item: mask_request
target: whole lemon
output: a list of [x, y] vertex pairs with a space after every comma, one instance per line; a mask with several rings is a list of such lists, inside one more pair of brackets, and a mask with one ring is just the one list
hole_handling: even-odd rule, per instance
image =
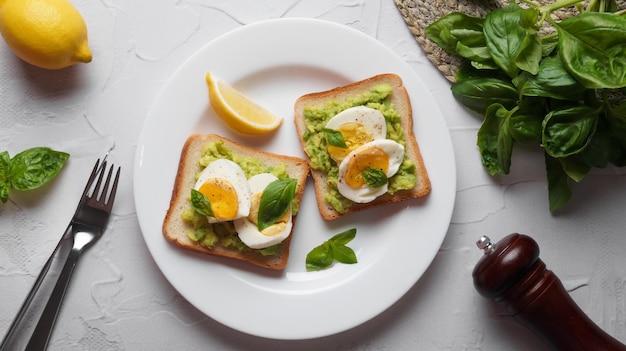
[[76, 8], [66, 0], [0, 0], [0, 33], [8, 45], [16, 55], [25, 61], [36, 66], [47, 69], [58, 69], [70, 66], [78, 62], [89, 63], [92, 59], [92, 54], [88, 46], [87, 37], [87, 28], [83, 18]]

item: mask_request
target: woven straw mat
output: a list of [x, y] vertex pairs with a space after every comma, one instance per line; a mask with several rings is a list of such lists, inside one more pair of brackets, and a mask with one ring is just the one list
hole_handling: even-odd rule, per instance
[[[460, 58], [448, 54], [439, 47], [425, 35], [424, 30], [427, 26], [444, 16], [452, 12], [461, 12], [473, 16], [483, 17], [490, 11], [507, 5], [510, 1], [500, 0], [394, 0], [401, 14], [404, 18], [411, 32], [429, 59], [450, 82], [454, 82], [456, 73], [461, 62]], [[552, 14], [558, 20], [562, 20], [577, 13], [576, 7], [570, 7], [558, 11]], [[624, 8], [623, 4], [626, 0], [618, 0], [617, 2], [620, 9]], [[544, 4], [551, 1], [542, 0], [537, 2]], [[585, 1], [582, 5], [586, 5]]]

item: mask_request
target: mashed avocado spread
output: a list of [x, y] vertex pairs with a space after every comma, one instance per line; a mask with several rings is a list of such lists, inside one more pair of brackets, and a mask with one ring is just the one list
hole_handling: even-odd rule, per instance
[[[218, 223], [209, 223], [206, 217], [196, 212], [189, 202], [189, 207], [183, 212], [182, 217], [183, 221], [191, 228], [187, 232], [187, 236], [193, 241], [200, 245], [210, 249], [216, 245], [239, 250], [240, 252], [247, 251], [255, 251], [265, 256], [277, 255], [281, 250], [282, 243], [263, 249], [252, 249], [246, 246], [239, 238], [231, 221]], [[248, 179], [256, 174], [265, 173], [270, 173], [280, 179], [288, 177], [285, 164], [281, 164], [275, 167], [269, 167], [264, 165], [258, 160], [252, 157], [244, 157], [236, 154], [221, 141], [214, 141], [206, 144], [203, 149], [201, 158], [198, 163], [202, 167], [206, 167], [212, 162], [218, 159], [228, 159], [238, 164], [242, 169]], [[298, 205], [295, 199], [292, 202], [292, 212], [294, 216], [297, 213]], [[199, 172], [196, 177], [201, 173]]]
[[[379, 110], [385, 118], [387, 129], [386, 138], [393, 140], [406, 147], [401, 121], [401, 117], [395, 109], [389, 98], [394, 89], [388, 84], [380, 84], [375, 86], [369, 91], [349, 98], [343, 101], [330, 100], [319, 106], [305, 106], [304, 111], [306, 130], [303, 136], [305, 143], [305, 150], [311, 161], [311, 168], [327, 173], [329, 188], [329, 192], [325, 194], [325, 199], [338, 213], [344, 213], [345, 209], [352, 205], [352, 201], [342, 196], [337, 189], [338, 173], [338, 165], [330, 156], [327, 150], [327, 143], [322, 130], [328, 121], [334, 116], [342, 111], [355, 106], [364, 106]], [[393, 194], [401, 190], [407, 190], [412, 188], [416, 185], [415, 165], [405, 154], [403, 162], [396, 174], [389, 179], [388, 193]]]

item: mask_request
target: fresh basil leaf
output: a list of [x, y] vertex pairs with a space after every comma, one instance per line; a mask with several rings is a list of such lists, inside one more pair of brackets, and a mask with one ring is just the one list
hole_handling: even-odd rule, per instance
[[481, 61], [483, 62], [475, 61], [471, 61], [471, 65], [478, 70], [497, 71], [501, 71], [501, 70], [493, 60], [488, 60], [490, 61]]
[[37, 147], [25, 150], [16, 155], [11, 159], [10, 166], [9, 179], [13, 187], [18, 190], [31, 190], [42, 186], [56, 176], [69, 158], [69, 154], [64, 152], [56, 151], [46, 147]]
[[473, 78], [489, 78], [498, 79], [504, 81], [509, 81], [510, 79], [493, 61], [489, 61], [490, 63], [487, 68], [485, 66], [486, 62], [476, 62], [468, 60], [463, 60], [460, 65], [455, 77], [457, 82]]
[[542, 146], [550, 156], [557, 158], [565, 157], [579, 152], [588, 145], [595, 132], [598, 123], [599, 115], [598, 109], [583, 105], [551, 111], [546, 117], [543, 123], [542, 142]]
[[484, 19], [479, 17], [474, 17], [458, 12], [453, 12], [436, 21], [425, 28], [425, 34], [434, 42], [447, 52], [453, 54], [457, 54], [458, 43], [462, 43], [462, 46], [468, 48], [470, 47], [485, 46], [485, 41], [483, 31], [483, 25]]
[[569, 178], [575, 182], [579, 182], [583, 180], [588, 173], [591, 168], [579, 155], [573, 155], [566, 157], [557, 159], [560, 163], [562, 169]]
[[4, 152], [0, 152], [0, 180], [7, 180], [8, 178], [9, 169], [10, 165], [10, 156], [8, 152], [6, 151], [2, 151]]
[[612, 148], [611, 158], [610, 162], [614, 165], [618, 167], [622, 167], [626, 166], [626, 149], [614, 139], [613, 150]]
[[355, 238], [356, 234], [356, 228], [353, 228], [346, 230], [337, 234], [332, 237], [329, 241], [334, 243], [336, 245], [345, 245], [352, 241]]
[[559, 52], [568, 71], [587, 88], [620, 88], [626, 86], [626, 35], [626, 18], [610, 13], [599, 13], [591, 12], [572, 17], [562, 21], [556, 26], [559, 39]]
[[466, 58], [479, 63], [486, 62], [491, 62], [491, 56], [487, 47], [486, 46], [472, 47], [467, 46], [460, 42], [457, 45], [457, 52], [459, 56]]
[[320, 270], [328, 267], [336, 260], [341, 263], [352, 264], [357, 263], [356, 253], [350, 248], [346, 246], [356, 235], [356, 228], [352, 228], [335, 235], [320, 245], [311, 250], [306, 257], [306, 269], [310, 271], [313, 270]]
[[510, 169], [513, 140], [509, 131], [509, 126], [511, 113], [503, 106], [499, 104], [493, 104], [488, 108], [483, 122], [478, 132], [477, 144], [481, 153], [483, 165], [491, 175], [500, 174], [508, 174]]
[[541, 61], [537, 75], [533, 75], [524, 71], [517, 77], [513, 79], [513, 83], [517, 86], [521, 95], [528, 96], [538, 96], [564, 100], [577, 101], [583, 99], [585, 93], [588, 89], [578, 82], [565, 68], [559, 56], [545, 58]]
[[612, 141], [612, 150], [610, 162], [619, 167], [626, 166], [626, 102], [623, 102], [615, 107], [607, 109], [606, 114], [607, 129]]
[[469, 78], [452, 84], [451, 90], [454, 98], [468, 108], [481, 114], [485, 114], [488, 106], [497, 103], [511, 109], [516, 106], [519, 96], [516, 88], [509, 82], [496, 78]]
[[585, 148], [580, 151], [577, 155], [585, 165], [589, 168], [593, 167], [602, 168], [606, 167], [613, 158], [616, 152], [619, 152], [619, 149], [616, 149], [617, 145], [615, 141], [610, 134], [607, 123], [604, 118], [598, 118], [596, 129], [590, 141]]
[[10, 157], [7, 151], [5, 151], [0, 153], [0, 199], [4, 204], [8, 201], [9, 194], [11, 189], [11, 185], [9, 177], [10, 167]]
[[542, 56], [545, 57], [551, 56], [556, 49], [558, 52], [558, 37], [555, 32], [555, 34], [553, 35], [547, 35], [542, 37], [541, 40], [541, 46]]
[[525, 97], [520, 103], [516, 111], [511, 115], [509, 125], [509, 131], [514, 141], [521, 143], [538, 143], [541, 141], [542, 123], [546, 113], [545, 99], [541, 98]]
[[486, 43], [482, 25], [484, 21], [482, 18], [478, 18], [469, 16], [466, 16], [466, 21], [469, 25], [469, 27], [459, 28], [451, 28], [450, 33], [453, 37], [457, 39], [457, 50], [459, 45], [469, 48], [486, 48]]
[[329, 267], [333, 263], [334, 259], [334, 254], [330, 245], [326, 241], [325, 243], [316, 247], [307, 254], [306, 259], [306, 270], [320, 270]]
[[545, 153], [545, 160], [548, 185], [549, 209], [552, 212], [562, 208], [570, 199], [572, 195], [571, 189], [569, 185], [569, 177], [563, 169], [559, 161]]
[[521, 66], [524, 70], [528, 70], [535, 73], [538, 69], [538, 63], [541, 58], [541, 44], [537, 37], [536, 25], [538, 17], [537, 11], [533, 9], [523, 9], [513, 2], [505, 7], [490, 12], [486, 15], [484, 25], [484, 31], [487, 46], [495, 63], [512, 78], [517, 76]]
[[365, 184], [370, 188], [378, 188], [388, 183], [387, 177], [385, 173], [382, 169], [367, 166], [363, 171], [361, 175], [365, 181]]
[[346, 144], [342, 134], [340, 131], [327, 128], [323, 128], [322, 131], [323, 131], [328, 145], [329, 145], [341, 148], [347, 148], [347, 144]]
[[353, 249], [349, 247], [341, 245], [342, 246], [336, 246], [333, 248], [334, 256], [335, 260], [341, 263], [348, 264], [352, 264], [357, 263], [357, 259], [356, 254]]
[[290, 178], [285, 178], [283, 179], [279, 179], [269, 184], [264, 190], [260, 201], [257, 226], [260, 232], [261, 231], [275, 223], [287, 210], [291, 204], [292, 199], [294, 198], [297, 186], [297, 180]]
[[[539, 72], [539, 67], [543, 54], [541, 37], [536, 34], [536, 30], [534, 29], [528, 29], [529, 34], [524, 38], [522, 44], [523, 49], [519, 53], [515, 59], [515, 64], [523, 71], [529, 72], [531, 74], [535, 75]], [[531, 12], [534, 14], [536, 19], [536, 12]]]
[[205, 195], [198, 191], [192, 188], [191, 193], [191, 203], [194, 210], [201, 215], [206, 216], [213, 217], [214, 215], [212, 211], [210, 201]]
[[612, 155], [611, 162], [619, 166], [626, 165], [626, 155], [622, 155], [626, 150], [626, 102], [622, 102], [622, 103], [612, 108], [608, 109], [607, 113], [608, 115], [607, 120], [609, 131], [612, 138], [622, 152], [616, 152]]

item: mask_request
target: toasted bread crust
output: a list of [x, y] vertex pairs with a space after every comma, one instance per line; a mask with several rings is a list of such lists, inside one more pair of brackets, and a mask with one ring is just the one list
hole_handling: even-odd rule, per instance
[[[305, 106], [321, 106], [329, 100], [342, 101], [359, 94], [369, 92], [376, 84], [387, 83], [392, 86], [393, 92], [390, 97], [395, 109], [402, 117], [401, 124], [403, 128], [406, 145], [405, 153], [409, 159], [413, 161], [416, 166], [416, 173], [417, 181], [415, 187], [409, 190], [399, 191], [392, 195], [387, 193], [368, 203], [356, 203], [345, 209], [344, 213], [339, 213], [328, 203], [324, 199], [324, 194], [328, 192], [327, 178], [325, 172], [311, 168], [311, 173], [314, 179], [317, 203], [321, 216], [326, 220], [332, 220], [347, 214], [378, 206], [413, 198], [423, 197], [429, 194], [431, 190], [431, 183], [416, 139], [414, 134], [413, 125], [412, 109], [409, 97], [400, 77], [395, 74], [387, 74], [378, 75], [350, 84], [325, 91], [306, 94], [297, 99], [294, 106], [294, 120], [302, 148], [306, 152], [306, 142], [303, 137], [306, 130], [304, 112]], [[311, 166], [311, 160], [307, 154], [307, 160]]]
[[204, 135], [194, 134], [189, 137], [184, 145], [181, 154], [178, 171], [176, 176], [169, 208], [165, 216], [162, 228], [165, 239], [174, 245], [184, 249], [206, 254], [225, 257], [245, 261], [258, 266], [280, 271], [286, 266], [289, 256], [290, 244], [297, 216], [292, 217], [293, 224], [292, 231], [288, 237], [283, 241], [282, 250], [277, 256], [264, 256], [256, 252], [240, 252], [235, 249], [226, 248], [218, 245], [210, 249], [204, 247], [189, 239], [186, 233], [190, 228], [182, 219], [181, 215], [190, 205], [188, 201], [188, 194], [195, 184], [195, 175], [203, 168], [197, 164], [202, 155], [203, 146], [212, 141], [221, 141], [236, 154], [253, 157], [261, 161], [264, 165], [271, 166], [285, 164], [287, 172], [290, 177], [299, 181], [295, 196], [298, 204], [301, 200], [309, 171], [309, 167], [305, 160], [296, 157], [274, 154], [249, 148], [238, 143], [217, 135], [211, 134]]

